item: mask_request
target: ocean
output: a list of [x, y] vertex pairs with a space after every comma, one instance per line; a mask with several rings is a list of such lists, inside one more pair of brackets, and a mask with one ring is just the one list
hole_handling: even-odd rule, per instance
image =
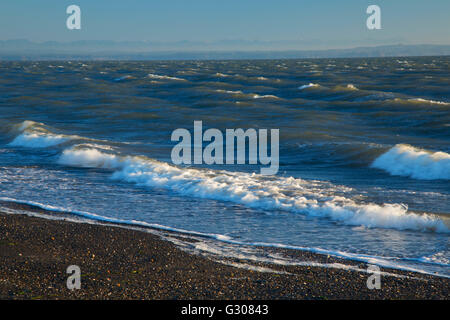
[[[179, 231], [208, 239], [208, 249], [225, 253], [232, 244], [236, 254], [245, 255], [248, 249], [239, 251], [239, 247], [266, 246], [312, 251], [384, 266], [450, 277], [450, 57], [426, 57], [278, 60], [177, 61], [56, 61], [0, 62], [0, 210], [7, 210], [7, 203], [17, 202], [99, 221], [110, 221]], [[171, 152], [176, 143], [171, 140], [171, 133], [178, 128], [193, 130], [194, 121], [202, 121], [204, 129], [217, 128], [223, 132], [232, 128], [279, 129], [279, 172], [275, 175], [260, 175], [260, 165], [247, 164], [223, 165], [176, 165], [171, 162]]]

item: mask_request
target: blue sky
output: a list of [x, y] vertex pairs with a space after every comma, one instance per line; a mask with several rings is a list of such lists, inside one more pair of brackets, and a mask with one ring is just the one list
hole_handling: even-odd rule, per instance
[[[112, 40], [122, 41], [126, 40], [177, 41], [183, 40], [196, 41], [218, 41], [234, 39], [271, 42], [283, 40], [294, 41], [298, 49], [337, 48], [364, 45], [429, 43], [434, 44], [450, 44], [450, 0], [388, 0], [384, 1], [348, 0], [325, 0], [319, 1], [307, 0], [172, 0], [38, 0], [2, 0], [0, 4], [0, 40], [17, 39], [25, 39], [37, 41]], [[366, 9], [369, 4], [376, 4], [381, 7], [382, 19], [382, 30], [367, 30], [365, 22], [367, 18]], [[68, 30], [65, 23], [67, 18], [66, 7], [72, 4], [80, 5], [82, 12], [82, 30]]]

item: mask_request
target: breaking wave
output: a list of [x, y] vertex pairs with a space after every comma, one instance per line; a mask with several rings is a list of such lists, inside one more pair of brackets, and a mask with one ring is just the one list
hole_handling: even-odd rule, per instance
[[81, 167], [110, 169], [114, 171], [112, 178], [137, 184], [141, 186], [165, 188], [182, 195], [238, 203], [249, 207], [270, 210], [280, 210], [304, 214], [314, 217], [327, 218], [348, 225], [355, 225], [369, 227], [390, 228], [402, 230], [430, 231], [448, 233], [450, 231], [443, 221], [436, 216], [428, 214], [418, 214], [409, 212], [405, 205], [397, 204], [359, 204], [338, 194], [350, 190], [348, 188], [321, 181], [312, 181], [289, 177], [278, 177], [238, 172], [208, 170], [189, 168], [182, 168], [148, 158], [137, 156], [125, 156], [100, 151], [94, 148], [87, 148], [75, 146], [64, 151], [58, 161], [62, 165]]
[[63, 144], [67, 142], [82, 141], [86, 142], [84, 145], [89, 146], [89, 145], [94, 146], [99, 149], [104, 149], [109, 150], [113, 147], [99, 144], [91, 144], [87, 142], [108, 143], [108, 141], [83, 137], [76, 135], [70, 135], [53, 133], [48, 126], [42, 123], [28, 120], [26, 120], [21, 123], [14, 126], [13, 131], [16, 136], [9, 144], [9, 146], [32, 148], [47, 148]]
[[216, 92], [224, 94], [228, 94], [236, 96], [242, 98], [264, 99], [266, 98], [269, 99], [281, 99], [277, 96], [273, 95], [262, 95], [254, 93], [245, 93], [239, 90], [234, 91], [230, 90], [217, 89]]
[[[337, 93], [340, 99], [344, 101], [364, 102], [377, 101], [385, 101], [391, 104], [391, 103], [410, 105], [428, 105], [449, 106], [450, 102], [420, 98], [421, 97], [412, 97], [407, 95], [390, 92], [365, 89], [360, 89], [352, 84], [342, 85], [338, 85], [331, 87], [329, 87], [315, 83], [310, 83], [298, 87], [298, 90], [307, 91], [312, 89], [316, 89], [316, 93], [319, 94], [321, 99], [328, 97], [334, 97]], [[342, 96], [343, 92], [347, 95]]]
[[21, 132], [13, 141], [8, 144], [11, 146], [18, 146], [32, 148], [44, 148], [61, 144], [72, 138], [69, 136], [58, 134], [54, 134], [47, 130], [44, 124], [32, 121], [26, 120], [16, 127], [17, 131]]
[[415, 179], [425, 180], [450, 179], [450, 154], [443, 152], [434, 152], [413, 147], [408, 145], [398, 144], [393, 147], [388, 151], [380, 156], [372, 163], [372, 167], [384, 170], [388, 172], [392, 175], [405, 176]]
[[[267, 176], [251, 173], [179, 167], [142, 156], [120, 155], [113, 147], [97, 143], [87, 143], [91, 141], [100, 141], [77, 136], [56, 134], [48, 130], [44, 124], [26, 120], [15, 128], [21, 132], [9, 145], [33, 147], [47, 147], [57, 145], [70, 140], [73, 146], [64, 149], [57, 162], [62, 165], [90, 168], [101, 168], [113, 170], [112, 178], [144, 186], [164, 188], [185, 196], [233, 202], [253, 208], [288, 211], [315, 217], [325, 218], [348, 225], [405, 230], [430, 231], [448, 233], [450, 229], [439, 217], [431, 214], [420, 214], [408, 211], [407, 207], [401, 204], [390, 204], [358, 203], [346, 196], [351, 189], [344, 186], [335, 185], [325, 181], [307, 180], [291, 177]], [[371, 166], [383, 169], [393, 174], [410, 176], [419, 179], [450, 179], [450, 155], [443, 152], [431, 152], [404, 145], [397, 145], [376, 159]]]
[[395, 97], [394, 102], [405, 103], [425, 104], [440, 105], [450, 105], [450, 103], [442, 101], [432, 100], [420, 98], [412, 98], [406, 99], [396, 98]]
[[162, 75], [152, 74], [151, 73], [146, 76], [152, 79], [165, 80], [185, 81], [186, 81], [185, 79], [174, 77]]
[[[366, 273], [368, 269], [361, 269], [350, 264], [334, 263], [322, 263], [315, 261], [304, 261], [276, 253], [268, 254], [259, 247], [280, 249], [297, 250], [331, 256], [348, 260], [359, 261], [384, 267], [398, 269], [444, 277], [449, 277], [444, 274], [432, 273], [405, 265], [402, 260], [447, 267], [450, 263], [444, 256], [444, 252], [439, 252], [430, 256], [415, 258], [396, 258], [354, 253], [337, 250], [329, 250], [316, 247], [304, 247], [262, 242], [242, 242], [222, 234], [200, 232], [170, 227], [165, 225], [136, 220], [127, 220], [99, 215], [90, 212], [74, 210], [69, 208], [40, 203], [35, 201], [22, 200], [6, 197], [0, 197], [0, 202], [21, 204], [30, 206], [32, 210], [22, 209], [12, 209], [0, 205], [3, 211], [10, 213], [25, 213], [29, 215], [54, 220], [63, 219], [67, 221], [104, 224], [102, 223], [111, 223], [127, 227], [142, 227], [151, 232], [155, 232], [164, 239], [171, 242], [180, 248], [194, 254], [200, 254], [218, 258], [231, 258], [275, 265], [296, 266], [312, 266], [328, 268], [347, 269]], [[40, 212], [36, 213], [33, 209], [40, 209], [61, 214], [64, 216], [55, 216]], [[176, 232], [177, 237], [159, 232], [165, 231]], [[404, 276], [386, 272], [382, 272], [382, 274], [400, 277]], [[72, 215], [79, 218], [71, 218], [64, 215]]]
[[300, 90], [302, 90], [313, 87], [318, 87], [321, 85], [313, 83], [308, 83], [310, 84], [300, 86], [300, 87], [297, 88]]

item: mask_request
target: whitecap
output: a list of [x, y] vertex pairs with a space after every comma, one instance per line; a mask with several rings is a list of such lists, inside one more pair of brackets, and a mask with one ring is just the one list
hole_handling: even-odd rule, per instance
[[308, 83], [310, 84], [300, 86], [300, 87], [297, 88], [300, 90], [302, 90], [313, 87], [319, 87], [319, 84], [312, 83]]
[[152, 79], [168, 80], [185, 81], [187, 80], [181, 78], [173, 77], [163, 75], [151, 74], [151, 73], [146, 76]]
[[392, 175], [412, 177], [411, 178], [423, 180], [450, 179], [450, 154], [441, 151], [435, 152], [417, 148], [407, 145], [401, 144], [397, 144], [385, 153], [380, 156], [372, 163], [372, 167], [384, 170]]
[[89, 148], [71, 148], [65, 150], [58, 161], [62, 165], [103, 168], [113, 170], [112, 178], [129, 182], [142, 186], [165, 188], [182, 195], [200, 198], [234, 202], [253, 208], [258, 208], [268, 210], [279, 210], [303, 214], [310, 216], [330, 219], [348, 225], [372, 228], [389, 228], [403, 230], [432, 231], [448, 233], [450, 230], [440, 218], [431, 214], [420, 214], [409, 212], [406, 206], [399, 204], [376, 204], [372, 203], [360, 204], [350, 199], [337, 195], [349, 190], [343, 186], [337, 186], [327, 182], [311, 181], [290, 177], [272, 177], [241, 172], [220, 171], [178, 167], [170, 164], [143, 157], [122, 156]]
[[56, 135], [47, 133], [31, 132], [24, 132], [24, 133], [16, 137], [13, 141], [8, 144], [11, 146], [17, 146], [33, 148], [44, 148], [57, 145], [63, 143], [69, 139], [62, 135]]

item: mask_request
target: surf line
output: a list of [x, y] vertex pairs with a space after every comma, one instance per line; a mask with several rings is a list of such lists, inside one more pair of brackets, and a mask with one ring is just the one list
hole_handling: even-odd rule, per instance
[[[279, 167], [279, 129], [270, 129], [270, 149], [268, 146], [268, 129], [258, 129], [250, 128], [244, 131], [242, 128], [225, 130], [225, 146], [224, 143], [224, 134], [219, 129], [211, 128], [203, 132], [203, 125], [202, 121], [194, 121], [194, 126], [193, 139], [190, 131], [184, 128], [179, 128], [173, 131], [171, 137], [171, 141], [179, 142], [173, 147], [171, 154], [172, 162], [177, 165], [182, 164], [202, 164], [213, 165], [211, 164], [228, 165], [241, 164], [246, 164], [247, 156], [248, 152], [248, 164], [255, 165], [259, 163], [262, 165], [270, 165], [259, 169], [262, 175], [273, 175], [277, 174]], [[203, 148], [203, 142], [210, 142], [210, 143]]]

